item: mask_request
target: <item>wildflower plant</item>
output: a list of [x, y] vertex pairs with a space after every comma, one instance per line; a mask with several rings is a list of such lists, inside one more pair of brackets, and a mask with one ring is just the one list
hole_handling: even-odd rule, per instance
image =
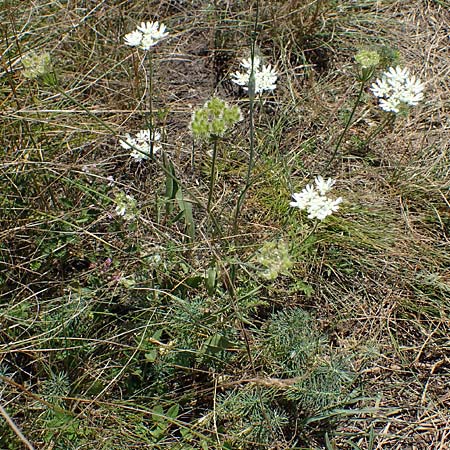
[[321, 176], [317, 176], [314, 181], [314, 184], [309, 184], [299, 193], [292, 194], [293, 201], [290, 202], [290, 206], [295, 207], [308, 212], [308, 218], [322, 221], [327, 217], [338, 210], [340, 204], [343, 200], [341, 196], [335, 199], [330, 199], [327, 195], [335, 183], [335, 180], [330, 178], [326, 180]]
[[35, 79], [44, 75], [51, 71], [52, 67], [50, 54], [47, 52], [42, 53], [30, 52], [29, 54], [23, 57], [21, 61], [23, 65], [24, 69], [22, 73], [25, 78], [30, 79]]
[[161, 24], [157, 21], [155, 22], [143, 22], [132, 32], [125, 35], [124, 40], [126, 45], [133, 47], [138, 47], [143, 50], [148, 51], [152, 47], [159, 43], [162, 39], [166, 38], [170, 34], [166, 31], [166, 27], [162, 22]]
[[[205, 141], [212, 140], [213, 144], [211, 173], [210, 178], [210, 185], [208, 198], [207, 211], [210, 212], [210, 209], [215, 181], [215, 169], [217, 154], [217, 145], [218, 139], [222, 136], [238, 122], [242, 120], [243, 116], [239, 107], [235, 105], [231, 106], [224, 100], [214, 97], [206, 102], [204, 106], [193, 113], [190, 125], [190, 129], [195, 140], [200, 141]], [[194, 160], [194, 154], [191, 159]]]
[[406, 111], [412, 106], [416, 106], [423, 98], [424, 84], [413, 75], [411, 75], [408, 68], [402, 68], [399, 66], [395, 67], [391, 67], [385, 72], [371, 86], [371, 91], [379, 100], [379, 107], [385, 111], [389, 112], [398, 113], [401, 111]]
[[135, 161], [139, 162], [151, 158], [155, 154], [161, 151], [161, 146], [159, 142], [161, 138], [161, 133], [154, 131], [153, 134], [151, 129], [142, 129], [133, 137], [127, 133], [123, 139], [121, 139], [120, 145], [127, 150], [131, 150], [130, 155]]
[[276, 83], [278, 78], [278, 74], [270, 64], [264, 65], [261, 57], [254, 55], [252, 65], [252, 58], [243, 59], [240, 64], [244, 71], [242, 72], [237, 71], [232, 74], [232, 81], [243, 88], [247, 92], [251, 83], [252, 70], [253, 68], [254, 82], [254, 95], [260, 94], [264, 91], [273, 91], [276, 87]]

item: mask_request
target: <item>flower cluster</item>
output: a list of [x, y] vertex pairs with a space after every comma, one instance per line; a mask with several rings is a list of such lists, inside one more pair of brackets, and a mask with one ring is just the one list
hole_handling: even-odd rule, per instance
[[50, 54], [48, 52], [40, 53], [31, 52], [25, 56], [21, 59], [24, 69], [22, 73], [25, 78], [30, 79], [36, 79], [42, 77], [46, 75], [52, 71], [52, 66]]
[[383, 73], [381, 78], [377, 79], [371, 86], [371, 90], [374, 95], [379, 98], [379, 105], [381, 109], [390, 112], [398, 113], [402, 107], [415, 106], [423, 99], [424, 84], [419, 81], [415, 76], [410, 74], [408, 68], [390, 67], [387, 71]]
[[320, 176], [315, 177], [315, 185], [309, 184], [304, 188], [302, 192], [292, 194], [293, 200], [290, 204], [292, 207], [296, 207], [302, 210], [307, 210], [308, 214], [308, 218], [312, 219], [316, 218], [320, 220], [324, 220], [328, 216], [339, 209], [339, 204], [344, 200], [340, 197], [334, 200], [327, 197], [326, 195], [335, 183], [335, 180], [329, 179], [325, 180]]
[[170, 34], [166, 31], [166, 27], [164, 24], [157, 22], [142, 22], [140, 26], [138, 26], [136, 30], [132, 32], [127, 34], [124, 38], [125, 44], [134, 47], [139, 47], [144, 50], [148, 50], [155, 45], [161, 40]]
[[379, 54], [375, 51], [363, 49], [364, 50], [360, 50], [355, 56], [355, 59], [357, 63], [362, 67], [360, 68], [367, 69], [374, 68], [379, 65], [381, 59]]
[[222, 137], [226, 131], [234, 126], [237, 122], [241, 121], [243, 117], [239, 107], [237, 106], [229, 106], [225, 101], [213, 96], [213, 98], [206, 102], [204, 106], [193, 113], [190, 125], [191, 131], [195, 139], [202, 140], [206, 140], [212, 137]]
[[133, 220], [138, 214], [137, 203], [135, 199], [130, 195], [124, 193], [124, 192], [120, 192], [116, 195], [115, 200], [116, 206], [115, 211], [117, 215], [122, 217], [128, 221]]
[[261, 273], [262, 277], [268, 280], [273, 280], [277, 278], [279, 274], [287, 274], [293, 265], [289, 252], [288, 245], [283, 241], [276, 242], [270, 241], [264, 244], [260, 249], [256, 258], [257, 263], [258, 263], [264, 267], [264, 269]]
[[[276, 83], [278, 76], [277, 72], [269, 65], [263, 65], [260, 57], [255, 55], [253, 59], [253, 68], [255, 84], [254, 87], [254, 94], [259, 94], [266, 90], [273, 91], [276, 87]], [[248, 91], [252, 69], [252, 61], [250, 57], [249, 59], [245, 59], [241, 62], [241, 66], [245, 69], [245, 72], [236, 72], [232, 74], [233, 82], [241, 86]]]
[[130, 156], [139, 162], [148, 158], [156, 153], [161, 150], [161, 145], [156, 143], [161, 139], [161, 134], [155, 131], [152, 133], [150, 129], [146, 129], [138, 132], [135, 137], [129, 136], [131, 135], [127, 133], [120, 143], [123, 148], [127, 150], [131, 149]]

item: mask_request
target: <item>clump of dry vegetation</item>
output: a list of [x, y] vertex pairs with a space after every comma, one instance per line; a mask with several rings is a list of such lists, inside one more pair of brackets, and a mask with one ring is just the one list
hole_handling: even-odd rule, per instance
[[[446, 449], [450, 440], [449, 383], [450, 280], [449, 27], [449, 1], [296, 0], [208, 1], [24, 1], [7, 0], [1, 5], [3, 50], [0, 83], [2, 124], [0, 278], [0, 447], [7, 449], [117, 449], [122, 448], [223, 449]], [[403, 114], [382, 112], [369, 87], [389, 66], [408, 67], [425, 85], [424, 100]], [[344, 199], [325, 220], [308, 219], [308, 213], [290, 206], [291, 198], [319, 175], [336, 180], [332, 197]], [[245, 58], [268, 65], [277, 72], [276, 87], [256, 96], [231, 81]], [[123, 37], [147, 20], [166, 24], [169, 35], [147, 50], [125, 44]], [[363, 75], [354, 55], [363, 50], [377, 53], [380, 62]], [[204, 126], [208, 119], [208, 134], [196, 140], [191, 132]], [[192, 128], [193, 113], [206, 105], [209, 109]]]

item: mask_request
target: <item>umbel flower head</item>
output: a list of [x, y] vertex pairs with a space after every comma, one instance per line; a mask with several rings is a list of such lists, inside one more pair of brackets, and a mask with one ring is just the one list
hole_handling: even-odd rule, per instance
[[262, 277], [268, 280], [274, 280], [281, 274], [287, 274], [293, 265], [289, 252], [288, 245], [283, 241], [273, 242], [275, 241], [268, 241], [259, 250], [256, 260], [264, 268], [261, 273]]
[[156, 22], [142, 22], [133, 32], [126, 34], [124, 38], [125, 44], [134, 47], [138, 47], [144, 50], [148, 50], [170, 34], [166, 31], [166, 27], [163, 23], [159, 24], [157, 20]]
[[122, 217], [128, 221], [133, 220], [138, 214], [137, 203], [133, 196], [123, 193], [125, 192], [120, 192], [116, 195], [115, 200], [116, 206], [115, 211], [117, 215]]
[[35, 79], [49, 75], [52, 71], [52, 66], [50, 54], [47, 52], [41, 53], [37, 53], [33, 51], [24, 56], [21, 60], [24, 68], [23, 73], [24, 78], [31, 79]]
[[[278, 76], [277, 72], [273, 69], [271, 65], [263, 65], [262, 60], [259, 56], [255, 55], [253, 59], [254, 85], [254, 95], [259, 94], [266, 90], [273, 91], [276, 87], [276, 83]], [[237, 84], [243, 87], [244, 90], [248, 91], [249, 87], [252, 69], [252, 62], [251, 57], [247, 59], [243, 59], [240, 64], [245, 70], [244, 72], [237, 71], [232, 74], [232, 81]]]
[[190, 124], [191, 131], [195, 139], [200, 140], [207, 140], [212, 137], [220, 137], [224, 135], [226, 131], [234, 126], [238, 122], [242, 120], [242, 114], [238, 106], [229, 106], [227, 102], [214, 96], [211, 100], [207, 101], [203, 107], [194, 111]]
[[424, 84], [419, 81], [415, 76], [410, 74], [408, 68], [395, 67], [391, 67], [378, 79], [373, 83], [370, 89], [375, 96], [379, 98], [379, 107], [385, 111], [397, 113], [408, 108], [408, 107], [417, 105], [423, 98]]
[[296, 207], [302, 210], [307, 210], [308, 214], [308, 218], [323, 220], [328, 216], [339, 209], [339, 204], [344, 200], [340, 197], [334, 200], [329, 198], [325, 195], [329, 192], [335, 183], [335, 180], [330, 179], [324, 180], [322, 176], [317, 176], [315, 179], [315, 185], [309, 184], [299, 193], [295, 193], [292, 195], [293, 199], [290, 203], [291, 207]]
[[364, 69], [374, 68], [379, 64], [381, 59], [379, 53], [375, 51], [364, 49], [362, 50], [361, 50], [355, 55], [355, 59], [358, 64]]
[[147, 159], [160, 151], [162, 147], [159, 143], [161, 136], [157, 131], [152, 132], [150, 129], [145, 129], [138, 132], [134, 138], [127, 133], [120, 143], [123, 148], [127, 150], [131, 149], [130, 156], [139, 162]]

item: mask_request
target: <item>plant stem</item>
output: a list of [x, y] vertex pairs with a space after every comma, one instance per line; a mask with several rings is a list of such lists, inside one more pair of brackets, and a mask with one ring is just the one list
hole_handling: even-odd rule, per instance
[[370, 133], [368, 137], [364, 140], [362, 144], [362, 148], [364, 148], [388, 125], [394, 122], [395, 118], [396, 118], [395, 114], [388, 114], [380, 123], [375, 130]]
[[154, 140], [155, 134], [153, 122], [153, 60], [151, 52], [147, 52], [148, 54], [149, 65], [148, 78], [147, 103], [149, 113], [146, 116], [147, 126], [150, 131], [150, 157], [153, 161], [154, 157]]
[[360, 87], [357, 98], [354, 104], [351, 112], [348, 118], [344, 129], [339, 137], [333, 152], [330, 158], [323, 169], [322, 168], [322, 173], [325, 173], [331, 164], [334, 160], [339, 150], [343, 140], [351, 124], [358, 105], [361, 99], [364, 89], [366, 82], [368, 78], [367, 76], [362, 76], [360, 83]]
[[246, 194], [251, 184], [250, 180], [254, 164], [254, 112], [255, 90], [255, 80], [254, 67], [255, 49], [256, 33], [258, 18], [258, 1], [257, 3], [257, 7], [255, 23], [255, 28], [252, 39], [251, 48], [251, 68], [250, 77], [248, 85], [249, 103], [249, 124], [250, 140], [249, 159], [246, 176], [245, 185], [238, 199], [236, 206], [235, 214], [233, 222], [233, 234], [237, 234], [239, 214], [245, 200]]
[[210, 177], [209, 193], [208, 197], [207, 208], [208, 216], [211, 212], [211, 205], [213, 193], [215, 182], [215, 171], [217, 155], [217, 145], [218, 139], [215, 135], [213, 138], [213, 146], [212, 163]]

